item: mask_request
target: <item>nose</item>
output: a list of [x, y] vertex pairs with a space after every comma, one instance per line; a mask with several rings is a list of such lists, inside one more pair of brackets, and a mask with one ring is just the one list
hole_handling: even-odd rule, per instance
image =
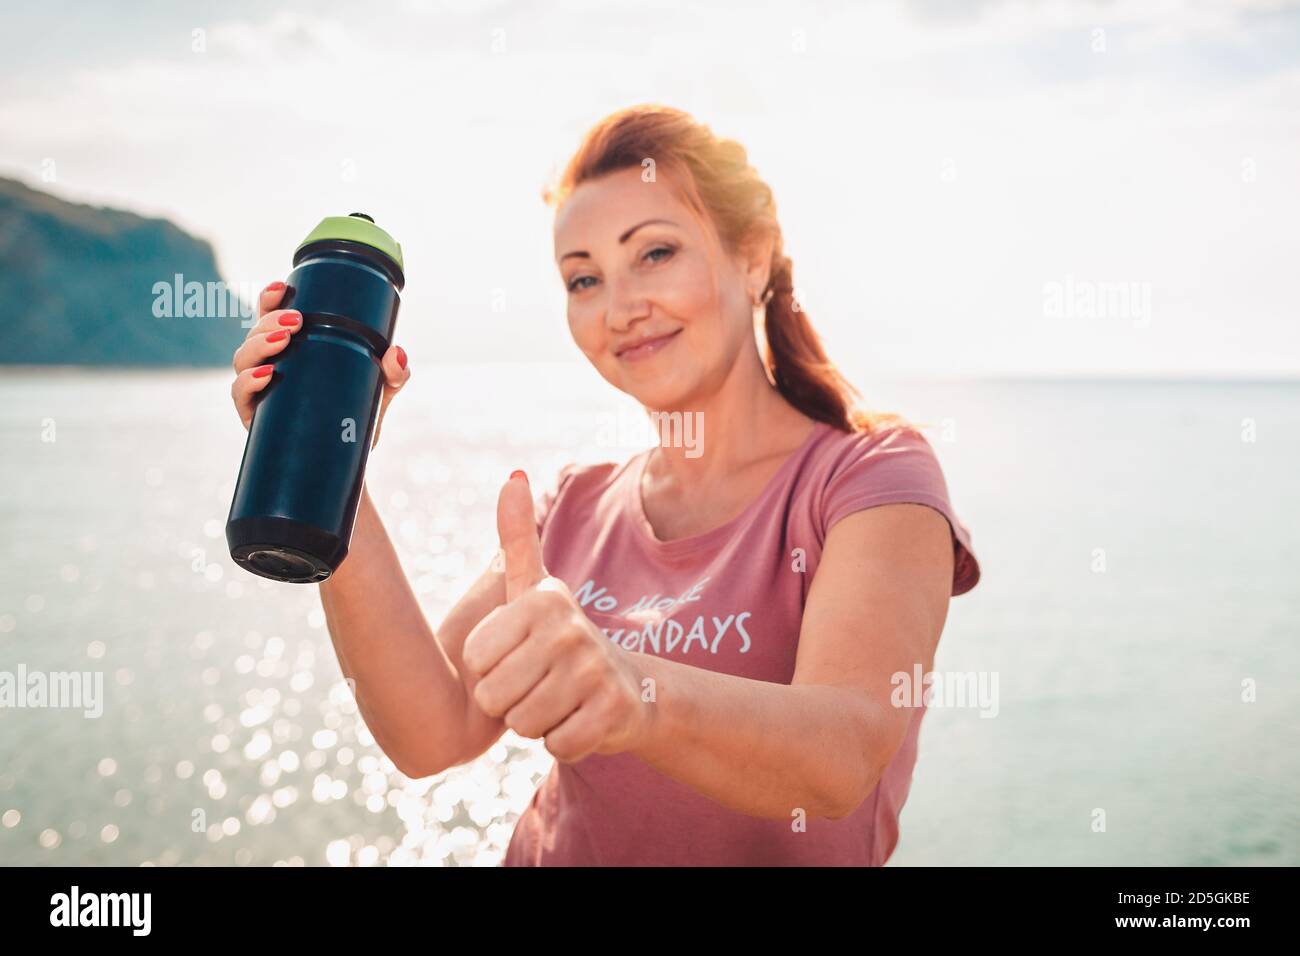
[[606, 315], [606, 327], [612, 331], [622, 333], [627, 331], [638, 321], [649, 316], [650, 306], [648, 298], [633, 279], [609, 279], [606, 287], [609, 292]]

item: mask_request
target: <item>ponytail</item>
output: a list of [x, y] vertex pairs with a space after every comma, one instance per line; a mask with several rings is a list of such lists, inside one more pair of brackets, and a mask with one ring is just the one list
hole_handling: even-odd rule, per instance
[[818, 334], [794, 294], [791, 259], [783, 254], [778, 244], [774, 254], [768, 287], [764, 326], [766, 345], [764, 360], [769, 374], [777, 389], [788, 402], [808, 416], [845, 431], [868, 431], [885, 416], [865, 412], [855, 405], [859, 393], [828, 358]]

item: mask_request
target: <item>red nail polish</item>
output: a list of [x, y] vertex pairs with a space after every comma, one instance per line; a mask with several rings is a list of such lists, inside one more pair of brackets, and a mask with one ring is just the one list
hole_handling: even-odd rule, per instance
[[269, 292], [280, 291], [285, 288], [285, 283], [281, 281], [276, 281], [271, 283], [267, 286], [265, 291]]
[[265, 364], [254, 369], [253, 373], [253, 377], [259, 378], [263, 378], [270, 374], [274, 367], [272, 364]]
[[510, 478], [512, 480], [517, 477], [521, 477], [527, 480], [526, 473], [522, 470], [517, 469], [511, 473]]
[[287, 330], [282, 329], [271, 333], [267, 337], [267, 342], [277, 342], [286, 338], [289, 334]]
[[287, 312], [279, 318], [279, 324], [283, 326], [293, 326], [298, 324], [301, 318], [300, 313], [294, 311], [292, 312]]
[[407, 356], [403, 348], [399, 346], [396, 349], [396, 358], [400, 367], [405, 370], [408, 362]]

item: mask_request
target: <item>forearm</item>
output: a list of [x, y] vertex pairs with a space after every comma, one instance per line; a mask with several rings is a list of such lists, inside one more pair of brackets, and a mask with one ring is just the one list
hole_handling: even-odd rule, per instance
[[631, 751], [661, 772], [728, 807], [753, 816], [789, 820], [798, 807], [810, 817], [841, 817], [850, 811], [873, 790], [879, 776], [872, 736], [879, 731], [861, 692], [832, 686], [778, 684], [721, 674], [636, 652], [634, 656], [641, 677], [654, 679], [655, 702], [647, 705], [651, 715], [644, 737]]
[[319, 589], [329, 631], [345, 677], [352, 678], [359, 707], [380, 747], [406, 772], [418, 776], [425, 770], [452, 764], [465, 746], [466, 690], [456, 670], [425, 618], [367, 490], [363, 490], [348, 556]]

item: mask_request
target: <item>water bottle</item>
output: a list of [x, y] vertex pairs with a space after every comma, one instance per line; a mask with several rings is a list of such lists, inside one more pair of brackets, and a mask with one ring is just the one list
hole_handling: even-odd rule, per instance
[[258, 394], [225, 532], [233, 561], [254, 574], [284, 582], [313, 583], [326, 579], [347, 556], [384, 382], [381, 362], [393, 335], [404, 282], [403, 260], [399, 244], [364, 213], [325, 218], [296, 249], [281, 308], [294, 308], [302, 314], [302, 326], [275, 359], [270, 383]]

